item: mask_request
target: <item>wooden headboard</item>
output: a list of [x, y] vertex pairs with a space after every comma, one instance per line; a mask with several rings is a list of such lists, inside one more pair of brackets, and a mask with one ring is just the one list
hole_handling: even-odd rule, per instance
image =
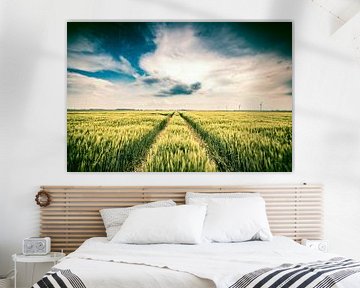
[[51, 195], [51, 204], [41, 209], [40, 223], [41, 227], [41, 236], [48, 236], [52, 238], [52, 250], [57, 251], [72, 252], [88, 238], [98, 236], [105, 236], [105, 229], [98, 209], [114, 207], [126, 207], [138, 204], [167, 199], [172, 199], [179, 204], [184, 204], [185, 192], [205, 192], [209, 193], [222, 192], [259, 192], [266, 201], [267, 212], [271, 228], [274, 235], [282, 235], [290, 237], [296, 241], [306, 238], [311, 239], [322, 239], [322, 233], [323, 211], [322, 206], [322, 187], [318, 185], [313, 185], [299, 184], [301, 185], [253, 186], [131, 186], [43, 186], [41, 188]]

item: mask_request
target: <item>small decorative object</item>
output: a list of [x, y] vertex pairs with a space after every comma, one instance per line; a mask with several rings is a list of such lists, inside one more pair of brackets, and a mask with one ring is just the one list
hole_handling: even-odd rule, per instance
[[28, 238], [23, 239], [23, 251], [22, 251], [24, 255], [45, 255], [49, 253], [50, 252], [51, 242], [51, 238], [49, 237], [39, 238], [41, 237], [32, 237]]
[[50, 194], [47, 192], [43, 190], [42, 190], [38, 192], [35, 198], [36, 203], [41, 207], [45, 207], [49, 205], [51, 201]]
[[312, 249], [317, 250], [323, 252], [327, 252], [328, 250], [328, 245], [327, 241], [323, 240], [313, 240], [303, 239], [301, 242], [301, 244]]

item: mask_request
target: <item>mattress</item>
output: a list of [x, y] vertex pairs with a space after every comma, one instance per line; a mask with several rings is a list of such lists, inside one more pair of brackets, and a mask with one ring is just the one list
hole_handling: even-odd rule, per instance
[[[77, 287], [117, 287], [126, 288], [131, 287], [150, 288], [177, 287], [209, 288], [216, 287], [220, 288], [239, 287], [275, 287], [273, 286], [243, 286], [235, 284], [242, 279], [247, 279], [257, 271], [272, 273], [272, 268], [280, 266], [283, 271], [289, 271], [292, 264], [305, 263], [312, 263], [312, 267], [324, 264], [334, 266], [330, 259], [338, 259], [336, 255], [313, 250], [303, 246], [285, 237], [274, 237], [273, 241], [253, 241], [238, 243], [206, 243], [198, 245], [181, 245], [169, 244], [147, 245], [113, 244], [109, 242], [104, 238], [92, 238], [88, 240], [74, 252], [70, 254], [54, 267], [56, 271], [70, 271], [83, 282], [83, 286]], [[348, 259], [343, 263], [353, 263], [347, 271], [352, 272], [330, 286], [318, 286], [322, 287], [344, 287], [355, 288], [360, 287], [360, 268], [360, 264]], [[296, 265], [293, 271], [309, 271], [308, 267], [300, 267]], [[294, 286], [295, 287], [316, 287], [312, 285]], [[283, 274], [279, 274], [277, 279], [272, 279], [274, 284]]]

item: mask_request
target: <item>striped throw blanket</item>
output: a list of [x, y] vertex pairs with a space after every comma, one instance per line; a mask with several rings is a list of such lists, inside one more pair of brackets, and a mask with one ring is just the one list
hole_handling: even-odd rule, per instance
[[74, 274], [68, 269], [64, 270], [58, 269], [53, 268], [52, 270], [47, 273], [44, 277], [31, 287], [34, 288], [86, 288], [82, 281], [78, 276]]
[[[264, 268], [250, 273], [243, 276], [228, 288], [329, 288], [334, 287], [339, 282], [349, 276], [360, 272], [360, 262], [351, 259], [339, 258], [334, 258], [327, 261], [320, 261], [302, 264], [284, 264], [275, 268]], [[68, 269], [64, 270], [54, 268], [45, 275], [42, 279], [32, 286], [32, 288], [86, 288], [82, 280]]]
[[320, 261], [302, 264], [284, 264], [278, 267], [261, 269], [245, 275], [228, 288], [330, 288], [335, 286], [339, 282], [349, 276], [360, 272], [360, 262], [351, 259], [339, 258], [334, 258], [327, 261]]

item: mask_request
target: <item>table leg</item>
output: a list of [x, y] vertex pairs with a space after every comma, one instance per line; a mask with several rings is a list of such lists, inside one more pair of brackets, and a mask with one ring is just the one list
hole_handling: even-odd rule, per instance
[[14, 288], [17, 288], [17, 263], [15, 258], [14, 261]]
[[25, 275], [26, 279], [25, 277], [25, 283], [28, 283], [29, 277], [29, 269], [28, 264], [30, 263], [25, 262]]
[[34, 283], [34, 279], [33, 281], [34, 277], [34, 272], [36, 263], [33, 263], [32, 269], [31, 280], [31, 287]]

